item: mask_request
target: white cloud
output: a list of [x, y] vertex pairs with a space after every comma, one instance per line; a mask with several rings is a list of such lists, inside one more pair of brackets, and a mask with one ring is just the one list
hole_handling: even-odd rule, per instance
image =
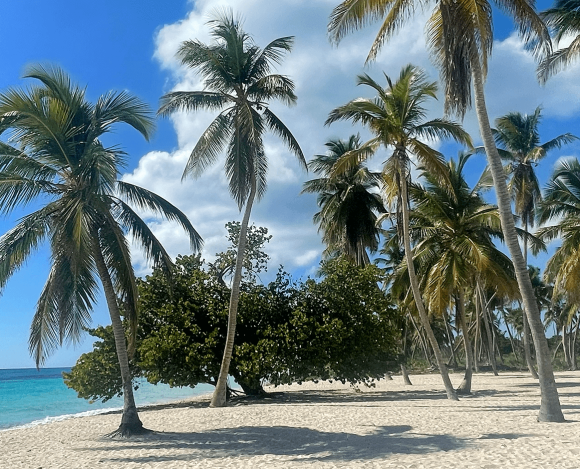
[[[344, 121], [325, 128], [324, 122], [331, 109], [359, 96], [372, 97], [371, 90], [355, 86], [355, 75], [366, 72], [382, 83], [382, 71], [396, 79], [402, 66], [411, 63], [425, 68], [431, 79], [438, 78], [425, 46], [424, 25], [429, 12], [419, 14], [384, 46], [375, 63], [364, 68], [364, 61], [378, 28], [378, 23], [348, 36], [336, 48], [329, 43], [326, 30], [328, 17], [337, 0], [247, 0], [243, 2], [232, 0], [196, 0], [185, 19], [164, 27], [157, 33], [155, 58], [170, 76], [164, 91], [201, 89], [203, 85], [196, 73], [180, 66], [174, 55], [183, 40], [197, 39], [206, 43], [211, 41], [207, 19], [218, 9], [231, 8], [244, 18], [244, 28], [262, 47], [274, 38], [289, 35], [296, 36], [294, 49], [277, 71], [291, 77], [296, 83], [297, 105], [289, 108], [274, 102], [271, 107], [294, 133], [308, 159], [325, 150], [324, 143], [329, 138], [345, 138], [360, 131], [364, 140], [368, 134]], [[189, 179], [181, 183], [181, 174], [193, 145], [215, 115], [208, 112], [173, 114], [172, 119], [178, 139], [178, 149], [171, 153], [158, 151], [144, 155], [138, 167], [124, 178], [153, 190], [171, 201], [186, 213], [205, 240], [204, 256], [209, 257], [226, 247], [224, 223], [230, 220], [240, 220], [241, 216], [229, 194], [221, 160], [197, 180]], [[269, 136], [265, 140], [269, 163], [269, 188], [263, 200], [255, 204], [251, 220], [257, 225], [267, 226], [274, 236], [267, 248], [272, 257], [271, 272], [280, 262], [289, 270], [300, 267], [304, 271], [314, 269], [323, 248], [311, 217], [317, 210], [314, 195], [299, 195], [303, 182], [309, 178], [277, 137]], [[580, 89], [577, 66], [555, 77], [543, 88], [538, 85], [535, 76], [535, 62], [515, 35], [496, 42], [487, 80], [487, 101], [491, 120], [510, 111], [532, 112], [537, 105], [543, 105], [545, 117], [566, 117], [578, 112]], [[153, 228], [172, 255], [189, 251], [185, 235], [174, 225], [163, 221], [156, 221]], [[478, 141], [478, 128], [474, 113], [466, 115], [466, 127]], [[439, 101], [431, 104], [429, 118], [442, 115], [443, 103]], [[373, 161], [373, 168], [386, 158], [384, 151]]]

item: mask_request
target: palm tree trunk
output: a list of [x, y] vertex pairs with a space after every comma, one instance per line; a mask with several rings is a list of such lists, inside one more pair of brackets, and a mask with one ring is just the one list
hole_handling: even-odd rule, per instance
[[457, 368], [457, 359], [456, 357], [454, 348], [455, 348], [454, 338], [449, 324], [450, 320], [447, 320], [447, 316], [444, 312], [444, 320], [448, 337], [448, 341], [450, 346], [451, 355], [451, 359], [448, 362], [448, 364], [453, 364], [452, 368]]
[[569, 370], [572, 368], [572, 363], [570, 358], [569, 335], [567, 332], [567, 327], [569, 326], [565, 322], [562, 328], [562, 343], [565, 361]]
[[[523, 306], [523, 313], [522, 317], [523, 323], [523, 335], [524, 351], [526, 363], [529, 370], [531, 374], [534, 379], [539, 379], [536, 371], [534, 365], [531, 352], [530, 335], [530, 328], [529, 324], [525, 310], [525, 306]], [[527, 240], [524, 236], [523, 244], [524, 242], [524, 252], [523, 250], [524, 261], [527, 270]], [[527, 234], [528, 227], [527, 218], [525, 221], [524, 228]]]
[[[481, 336], [482, 334], [482, 330], [480, 326], [480, 316], [481, 312], [480, 310], [480, 306], [476, 300], [475, 305], [476, 309], [475, 320], [475, 326], [474, 352], [474, 360], [473, 364], [476, 372], [479, 373], [479, 362], [481, 358], [482, 350], [481, 344], [482, 340]], [[465, 309], [463, 306], [463, 310]], [[465, 317], [465, 311], [464, 314]]]
[[403, 364], [400, 365], [405, 386], [406, 385], [412, 385], [408, 372], [405, 365]]
[[531, 374], [533, 379], [538, 379], [538, 375], [535, 369], [531, 353], [530, 334], [530, 328], [529, 323], [526, 316], [525, 308], [522, 308], [523, 336], [523, 342], [524, 354], [527, 367]]
[[127, 437], [136, 434], [142, 434], [150, 431], [144, 428], [138, 414], [134, 399], [131, 374], [130, 370], [124, 329], [121, 318], [116, 296], [110, 275], [105, 263], [101, 250], [98, 244], [98, 234], [95, 235], [96, 245], [94, 249], [94, 254], [97, 270], [102, 283], [111, 319], [114, 336], [117, 355], [119, 362], [121, 374], [123, 391], [123, 411], [120, 427], [115, 431], [108, 435], [112, 437], [117, 436]]
[[505, 313], [502, 312], [503, 318], [505, 323], [509, 338], [512, 350], [514, 354], [519, 369], [521, 370], [520, 359], [518, 355], [517, 350], [514, 339], [510, 328], [505, 318]]
[[538, 416], [538, 421], [563, 422], [564, 418], [561, 409], [559, 398], [549, 354], [549, 350], [540, 315], [525, 262], [520, 249], [516, 231], [504, 172], [499, 154], [495, 145], [489, 122], [484, 96], [483, 77], [479, 57], [471, 60], [476, 111], [479, 123], [480, 130], [492, 175], [494, 183], [504, 238], [509, 250], [514, 267], [518, 284], [526, 310], [536, 350], [541, 398], [540, 410]]
[[428, 362], [431, 366], [432, 364], [430, 353], [429, 355], [427, 344], [424, 337], [423, 338], [423, 333], [422, 331], [418, 326], [413, 317], [411, 313], [409, 313], [409, 317], [417, 333], [417, 336], [425, 357], [426, 362]]
[[458, 394], [471, 394], [471, 389], [474, 359], [474, 354], [470, 338], [469, 337], [469, 329], [467, 323], [465, 312], [464, 296], [462, 288], [460, 289], [458, 297], [456, 299], [457, 316], [460, 322], [463, 335], [463, 339], [466, 357], [466, 368], [464, 378], [457, 390]]
[[403, 361], [400, 365], [401, 371], [404, 381], [405, 385], [412, 385], [405, 364], [407, 357], [407, 344], [408, 326], [408, 322], [405, 317], [403, 325], [403, 341], [402, 339], [403, 345]]
[[577, 318], [573, 336], [572, 335], [571, 346], [571, 351], [570, 349], [571, 355], [572, 369], [573, 371], [577, 370], [576, 346], [578, 331], [580, 323], [580, 318]]
[[410, 242], [409, 223], [409, 215], [408, 210], [409, 208], [407, 183], [405, 174], [401, 174], [400, 181], [401, 185], [403, 228], [403, 235], [405, 254], [412, 291], [423, 328], [430, 343], [435, 356], [436, 362], [441, 374], [448, 399], [453, 400], [458, 400], [457, 396], [449, 377], [448, 371], [435, 336], [429, 322], [424, 306], [415, 272]]
[[488, 318], [488, 306], [487, 302], [483, 288], [479, 282], [477, 284], [478, 295], [481, 303], [482, 313], [488, 341], [488, 356], [495, 376], [498, 376], [496, 360], [495, 359], [495, 343], [494, 336], [492, 332]]
[[247, 200], [239, 236], [235, 270], [232, 285], [229, 308], [227, 335], [226, 343], [224, 353], [216, 386], [210, 403], [210, 407], [222, 407], [226, 405], [227, 378], [232, 355], [235, 337], [238, 305], [239, 301], [243, 262], [246, 244], [247, 230], [251, 211], [256, 191], [256, 182], [253, 178], [250, 193]]

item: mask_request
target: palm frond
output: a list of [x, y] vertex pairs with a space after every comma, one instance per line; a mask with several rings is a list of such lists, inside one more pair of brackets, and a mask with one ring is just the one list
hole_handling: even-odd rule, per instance
[[307, 170], [307, 164], [303, 153], [297, 141], [291, 132], [285, 125], [273, 112], [266, 108], [263, 113], [265, 123], [269, 128], [283, 140], [286, 145], [296, 156], [300, 164]]
[[[150, 210], [166, 219], [178, 222], [188, 235], [190, 240], [191, 249], [195, 252], [199, 252], [203, 244], [203, 240], [184, 213], [172, 204], [160, 196], [144, 188], [122, 181], [117, 181], [117, 187], [122, 197], [126, 198], [130, 203], [134, 204], [141, 209]], [[131, 223], [124, 225], [131, 229], [133, 228]]]
[[157, 114], [161, 116], [167, 116], [174, 112], [179, 111], [217, 110], [223, 109], [227, 105], [231, 105], [234, 101], [233, 97], [223, 93], [218, 92], [200, 91], [175, 91], [163, 95], [160, 99], [160, 105]]

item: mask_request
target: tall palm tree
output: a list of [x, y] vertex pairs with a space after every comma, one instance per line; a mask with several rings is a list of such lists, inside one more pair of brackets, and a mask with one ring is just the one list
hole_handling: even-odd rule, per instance
[[270, 73], [272, 66], [280, 63], [285, 53], [290, 51], [293, 43], [293, 37], [283, 37], [274, 40], [262, 49], [255, 45], [250, 35], [243, 31], [239, 19], [235, 19], [231, 13], [225, 13], [210, 21], [214, 41], [210, 46], [195, 40], [182, 42], [177, 54], [183, 65], [197, 69], [204, 78], [204, 91], [179, 91], [168, 93], [161, 98], [160, 115], [168, 115], [176, 111], [220, 110], [219, 114], [203, 133], [192, 151], [182, 177], [192, 176], [198, 177], [207, 167], [215, 162], [226, 147], [225, 169], [229, 182], [230, 193], [238, 205], [240, 211], [245, 207], [240, 233], [230, 301], [226, 344], [220, 372], [211, 402], [212, 407], [224, 406], [226, 402], [227, 377], [233, 349], [242, 270], [247, 228], [254, 199], [262, 197], [266, 191], [268, 163], [262, 137], [267, 129], [278, 135], [305, 168], [306, 161], [298, 143], [287, 127], [269, 108], [269, 101], [275, 99], [289, 105], [295, 104], [294, 83], [286, 76]]
[[430, 326], [412, 261], [411, 242], [409, 231], [409, 210], [408, 187], [410, 179], [411, 154], [415, 156], [422, 165], [435, 175], [445, 178], [445, 165], [441, 154], [422, 141], [429, 138], [452, 138], [459, 142], [471, 145], [470, 137], [458, 124], [444, 119], [425, 120], [426, 111], [424, 105], [427, 100], [436, 98], [437, 86], [435, 82], [428, 82], [426, 75], [421, 69], [409, 65], [403, 68], [396, 82], [385, 76], [388, 85], [384, 88], [366, 74], [358, 76], [357, 84], [370, 87], [378, 95], [372, 99], [357, 98], [331, 111], [326, 122], [327, 125], [339, 120], [348, 120], [365, 125], [374, 136], [357, 150], [346, 153], [336, 166], [335, 172], [347, 171], [368, 157], [382, 146], [387, 150], [394, 149], [383, 165], [383, 175], [387, 196], [393, 195], [396, 201], [397, 210], [401, 214], [404, 247], [412, 290], [422, 323], [434, 351], [449, 399], [458, 399], [452, 386], [435, 336]]
[[[508, 189], [515, 203], [515, 212], [520, 218], [525, 232], [534, 225], [536, 205], [541, 201], [541, 189], [535, 171], [535, 167], [551, 150], [560, 148], [578, 138], [568, 132], [541, 144], [538, 127], [541, 119], [541, 108], [537, 107], [533, 114], [527, 115], [516, 112], [512, 112], [495, 120], [496, 129], [492, 130], [500, 156], [507, 164], [507, 172], [510, 176]], [[528, 368], [534, 377], [538, 378], [532, 363], [529, 339], [529, 324], [524, 314], [524, 333], [524, 350]], [[523, 238], [523, 251], [524, 261], [527, 265], [527, 255], [528, 251], [527, 238]]]
[[562, 39], [570, 36], [574, 36], [572, 42], [566, 47], [560, 49], [547, 56], [540, 64], [538, 68], [538, 77], [543, 84], [553, 75], [561, 71], [574, 62], [580, 57], [580, 0], [556, 0], [553, 7], [540, 13], [540, 16], [555, 34], [556, 43], [559, 43]]
[[[541, 403], [538, 417], [540, 421], [564, 422], [547, 343], [540, 314], [536, 304], [526, 265], [519, 244], [501, 159], [495, 146], [484, 97], [484, 84], [487, 72], [487, 63], [493, 47], [492, 5], [488, 0], [472, 1], [439, 0], [432, 3], [434, 7], [426, 29], [433, 59], [438, 67], [445, 86], [445, 110], [462, 116], [471, 105], [471, 87], [473, 86], [475, 106], [482, 138], [494, 183], [504, 238], [514, 265], [518, 284], [530, 324], [538, 360], [538, 370], [541, 393]], [[371, 21], [382, 19], [382, 24], [366, 61], [374, 58], [384, 43], [392, 37], [415, 11], [425, 9], [426, 3], [415, 0], [345, 0], [332, 11], [329, 27], [330, 38], [337, 42], [352, 30], [361, 28]], [[547, 55], [551, 50], [551, 43], [547, 27], [534, 10], [534, 5], [526, 0], [496, 1], [495, 4], [513, 18], [521, 34], [534, 45], [533, 50], [539, 55]]]
[[0, 289], [43, 241], [49, 240], [51, 249], [51, 270], [39, 300], [32, 323], [29, 345], [38, 367], [64, 340], [78, 342], [84, 327], [88, 326], [98, 290], [97, 275], [102, 283], [113, 327], [123, 384], [124, 404], [121, 424], [116, 434], [127, 435], [144, 431], [134, 401], [121, 310], [130, 320], [134, 337], [138, 310], [138, 297], [126, 233], [130, 232], [152, 262], [170, 271], [173, 263], [164, 248], [129, 204], [179, 222], [188, 234], [194, 251], [201, 247], [201, 238], [182, 212], [161, 197], [143, 188], [116, 179], [126, 156], [118, 147], [105, 147], [99, 139], [117, 122], [126, 123], [148, 138], [153, 127], [152, 114], [147, 105], [125, 92], [104, 94], [94, 104], [85, 100], [85, 90], [73, 84], [67, 74], [60, 69], [35, 66], [29, 68], [25, 76], [39, 80], [41, 85], [25, 89], [12, 89], [0, 94], [0, 133], [10, 133], [10, 144], [0, 143], [0, 211], [5, 214], [34, 202], [41, 204], [41, 208], [23, 217], [16, 226], [0, 238]]
[[361, 164], [357, 164], [344, 173], [337, 175], [332, 174], [335, 163], [346, 153], [360, 148], [360, 136], [353, 135], [347, 140], [330, 140], [325, 144], [329, 151], [323, 155], [317, 155], [308, 164], [309, 169], [322, 177], [305, 182], [301, 193], [318, 193], [317, 203], [321, 210], [314, 215], [314, 222], [318, 224], [323, 233], [323, 240], [327, 246], [326, 253], [338, 252], [347, 256], [359, 265], [365, 265], [370, 263], [367, 249], [372, 253], [378, 250], [380, 230], [377, 226], [377, 214], [386, 212], [379, 193], [381, 178], [381, 174], [372, 172]]
[[498, 292], [514, 295], [518, 288], [514, 284], [513, 267], [507, 257], [496, 248], [492, 240], [502, 238], [499, 216], [496, 207], [485, 203], [477, 185], [471, 190], [464, 177], [464, 169], [470, 154], [460, 154], [458, 161], [452, 160], [448, 161], [448, 177], [445, 183], [424, 170], [422, 176], [426, 182], [424, 187], [414, 186], [411, 193], [415, 204], [413, 211], [413, 228], [422, 234], [414, 249], [414, 254], [425, 274], [425, 285], [424, 293], [429, 310], [441, 314], [453, 303], [456, 308], [458, 321], [462, 331], [466, 357], [466, 376], [457, 391], [464, 394], [470, 393], [474, 360], [465, 310], [465, 297], [468, 292], [475, 292], [478, 282], [492, 282]]

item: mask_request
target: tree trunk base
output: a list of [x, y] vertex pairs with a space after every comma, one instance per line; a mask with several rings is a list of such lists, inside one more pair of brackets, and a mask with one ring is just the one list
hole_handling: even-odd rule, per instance
[[148, 434], [154, 431], [144, 428], [141, 422], [138, 424], [131, 424], [123, 423], [119, 426], [117, 430], [104, 436], [110, 438], [129, 438], [133, 436], [140, 435]]
[[212, 408], [225, 407], [227, 404], [226, 395], [225, 397], [225, 392], [221, 393], [217, 393], [215, 391], [210, 402], [209, 407]]
[[539, 422], [545, 422], [562, 423], [566, 421], [560, 409], [555, 409], [552, 411], [549, 409], [545, 409], [541, 405], [537, 420]]
[[465, 377], [459, 386], [456, 390], [457, 394], [462, 395], [471, 395], [471, 381], [472, 381], [470, 377]]
[[406, 369], [405, 365], [401, 364], [401, 370], [405, 386], [406, 385], [412, 385], [407, 369]]

